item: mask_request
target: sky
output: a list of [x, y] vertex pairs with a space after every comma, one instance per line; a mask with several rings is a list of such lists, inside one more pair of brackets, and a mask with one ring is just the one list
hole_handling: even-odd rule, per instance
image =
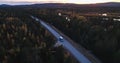
[[23, 4], [21, 5], [25, 4], [29, 4], [40, 3], [69, 3], [82, 4], [88, 4], [97, 3], [110, 2], [120, 2], [120, 0], [0, 0], [0, 4], [7, 4], [16, 5]]

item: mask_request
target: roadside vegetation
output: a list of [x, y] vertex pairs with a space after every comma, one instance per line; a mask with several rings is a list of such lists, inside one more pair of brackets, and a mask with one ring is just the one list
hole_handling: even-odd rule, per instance
[[77, 61], [72, 58], [70, 54], [60, 46], [58, 47], [54, 47], [54, 46], [56, 42], [55, 38], [46, 30], [37, 22], [34, 20], [21, 9], [21, 10], [15, 8], [11, 8], [12, 7], [8, 8], [0, 8], [0, 63], [77, 63]]
[[[93, 9], [88, 11], [86, 8], [86, 10], [82, 9], [82, 8], [78, 10], [76, 9], [73, 10], [71, 7], [71, 9], [67, 9], [63, 8], [64, 9], [57, 8], [53, 9], [47, 8], [42, 8], [38, 9], [32, 8], [34, 9], [27, 9], [28, 12], [32, 14], [47, 22], [48, 22], [53, 25], [64, 33], [72, 39], [77, 43], [81, 45], [90, 51], [90, 53], [95, 54], [102, 62], [107, 63], [120, 63], [120, 38], [119, 40], [120, 34], [120, 21], [114, 21], [114, 18], [120, 19], [120, 17], [117, 17], [120, 15], [118, 10], [120, 10], [117, 8], [112, 10], [112, 8], [108, 11], [109, 8], [96, 8], [96, 10], [92, 11], [94, 8]], [[108, 17], [104, 16], [103, 12], [108, 14]], [[102, 13], [103, 15], [102, 17]], [[82, 11], [83, 10], [85, 11]]]

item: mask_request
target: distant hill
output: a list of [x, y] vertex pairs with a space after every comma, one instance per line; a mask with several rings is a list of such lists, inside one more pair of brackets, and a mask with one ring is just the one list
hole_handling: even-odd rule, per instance
[[[24, 5], [15, 5], [13, 6], [22, 7], [27, 7], [32, 8], [30, 7], [35, 8], [79, 8], [83, 7], [81, 8], [86, 7], [120, 7], [120, 3], [116, 2], [107, 2], [109, 3], [104, 3], [90, 4], [79, 4], [65, 3], [66, 4], [62, 3], [52, 3], [38, 4]], [[8, 7], [10, 5], [2, 4], [4, 5], [0, 5], [0, 7]]]
[[99, 3], [94, 5], [105, 7], [120, 7], [120, 1], [119, 3], [117, 2], [110, 2], [106, 3]]
[[[104, 3], [90, 4], [79, 4], [65, 3], [66, 4], [60, 3], [50, 3], [40, 4], [26, 5], [22, 5], [22, 7], [27, 7], [40, 8], [73, 8], [86, 7], [120, 7], [120, 3], [116, 2], [107, 2], [109, 3]], [[17, 5], [20, 7], [21, 7], [21, 5]]]
[[5, 4], [1, 4], [3, 5], [0, 5], [0, 7], [10, 7], [10, 5]]

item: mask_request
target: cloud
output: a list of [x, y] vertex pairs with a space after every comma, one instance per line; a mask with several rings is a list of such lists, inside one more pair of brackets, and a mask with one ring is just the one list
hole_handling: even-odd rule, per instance
[[67, 1], [65, 0], [0, 0], [0, 4], [4, 4], [15, 5], [22, 5], [20, 4], [24, 5], [22, 4], [28, 4], [41, 3], [65, 3]]
[[67, 0], [0, 0], [0, 2], [65, 2]]

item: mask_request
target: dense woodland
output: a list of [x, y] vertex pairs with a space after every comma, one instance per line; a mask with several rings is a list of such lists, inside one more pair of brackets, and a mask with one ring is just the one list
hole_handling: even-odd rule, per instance
[[0, 8], [0, 63], [77, 63], [77, 61], [73, 59], [69, 53], [60, 46], [58, 47], [54, 47], [54, 45], [56, 41], [54, 37], [44, 29], [43, 28], [38, 22], [35, 22], [35, 20], [31, 19], [31, 17], [27, 14], [20, 8], [9, 7], [5, 8]]
[[[77, 43], [85, 48], [92, 54], [93, 54], [104, 63], [120, 63], [120, 38], [119, 40], [120, 34], [120, 21], [115, 21], [116, 19], [120, 19], [120, 11], [119, 6], [115, 7], [113, 6], [109, 7], [98, 7], [94, 5], [90, 6], [90, 5], [80, 7], [75, 5], [65, 5], [58, 4], [63, 7], [58, 8], [54, 6], [54, 4], [51, 5], [54, 7], [46, 6], [46, 8], [42, 8], [45, 6], [43, 4], [40, 8], [39, 5], [31, 6], [0, 6], [0, 63], [77, 63], [66, 50], [63, 49], [62, 46], [58, 47], [53, 47], [56, 41], [54, 37], [48, 32], [37, 22], [34, 21], [36, 20], [31, 19], [30, 15], [33, 15], [49, 23], [54, 26], [72, 39]], [[102, 16], [102, 14], [107, 14], [107, 16]]]
[[[117, 18], [120, 19], [120, 13], [119, 11], [120, 9], [116, 7], [117, 8], [95, 8], [91, 9], [87, 8], [88, 9], [84, 10], [86, 8], [78, 8], [81, 10], [71, 8], [67, 9], [63, 8], [40, 8], [34, 9], [36, 8], [27, 9], [27, 11], [35, 16], [36, 16], [47, 22], [48, 22], [53, 25], [68, 36], [72, 39], [77, 43], [81, 45], [90, 51], [90, 53], [94, 54], [104, 63], [120, 63], [120, 31], [120, 22], [118, 21], [113, 21], [113, 18]], [[99, 14], [103, 14], [101, 13], [106, 13], [110, 16], [99, 16]], [[106, 18], [107, 18], [107, 20], [103, 19]]]

